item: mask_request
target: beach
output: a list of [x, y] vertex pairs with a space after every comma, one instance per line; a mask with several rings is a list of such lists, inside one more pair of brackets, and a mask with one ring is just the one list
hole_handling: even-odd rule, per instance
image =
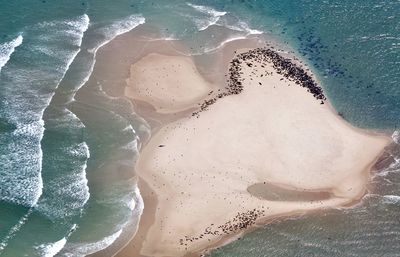
[[217, 55], [219, 70], [225, 70], [224, 79], [211, 79], [200, 72], [192, 58], [176, 53], [149, 52], [130, 65], [130, 77], [126, 81], [125, 95], [134, 101], [138, 99], [147, 110], [139, 113], [145, 118], [156, 119], [162, 115], [173, 115], [173, 119], [158, 119], [151, 138], [142, 149], [135, 168], [140, 179], [139, 186], [144, 202], [144, 209], [136, 237], [115, 256], [198, 256], [206, 250], [228, 242], [242, 233], [276, 218], [304, 212], [352, 205], [365, 194], [373, 165], [390, 141], [389, 137], [361, 130], [350, 125], [335, 112], [312, 74], [269, 48], [254, 48], [243, 42], [234, 42], [218, 50], [224, 54]]

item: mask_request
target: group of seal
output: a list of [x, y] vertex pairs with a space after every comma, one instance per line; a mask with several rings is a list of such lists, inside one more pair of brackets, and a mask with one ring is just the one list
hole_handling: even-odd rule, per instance
[[191, 237], [185, 236], [185, 238], [179, 240], [181, 246], [186, 246], [190, 243], [196, 241], [205, 237], [208, 235], [217, 236], [222, 236], [231, 234], [245, 229], [255, 224], [257, 219], [265, 214], [265, 210], [261, 209], [255, 209], [240, 213], [238, 212], [236, 216], [231, 220], [228, 221], [221, 225], [217, 226], [212, 224], [205, 229], [203, 233], [202, 233], [196, 237]]
[[[214, 104], [217, 100], [226, 96], [240, 94], [243, 90], [243, 81], [244, 79], [241, 75], [243, 74], [242, 69], [243, 64], [253, 68], [254, 62], [260, 63], [262, 68], [265, 68], [265, 65], [273, 63], [272, 64], [276, 72], [290, 81], [292, 81], [296, 84], [307, 89], [322, 105], [326, 99], [323, 90], [303, 68], [299, 67], [290, 59], [284, 57], [277, 52], [269, 48], [255, 48], [257, 49], [250, 50], [244, 53], [238, 54], [230, 63], [228, 75], [227, 86], [225, 87], [226, 91], [220, 92], [213, 98], [205, 100], [200, 106], [199, 110], [192, 113], [192, 116], [196, 116], [199, 117], [199, 113], [208, 109], [210, 105]], [[265, 74], [269, 76], [269, 73]]]

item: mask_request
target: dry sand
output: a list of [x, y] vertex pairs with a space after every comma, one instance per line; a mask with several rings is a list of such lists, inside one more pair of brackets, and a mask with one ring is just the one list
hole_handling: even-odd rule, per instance
[[[210, 90], [209, 84], [198, 72], [194, 64], [189, 57], [181, 56], [170, 56], [153, 53], [142, 58], [136, 63], [132, 65], [130, 70], [131, 76], [127, 81], [128, 86], [125, 90], [126, 95], [134, 99], [144, 101], [154, 106], [158, 112], [167, 113], [181, 111], [195, 106], [199, 101], [205, 97]], [[186, 76], [183, 74], [190, 74], [190, 76]]]
[[[244, 217], [246, 223], [260, 222], [270, 218], [295, 212], [346, 205], [360, 198], [365, 192], [371, 166], [389, 142], [389, 138], [364, 132], [352, 127], [332, 111], [328, 104], [321, 105], [307, 90], [285, 79], [274, 71], [272, 64], [261, 68], [258, 62], [253, 67], [243, 66], [244, 89], [239, 95], [231, 95], [220, 99], [197, 117], [186, 117], [162, 127], [150, 140], [142, 151], [135, 168], [146, 187], [140, 187], [145, 200], [145, 209], [136, 239], [116, 256], [164, 256], [177, 257], [204, 250], [227, 236], [241, 231], [234, 224], [243, 225], [237, 215]], [[128, 96], [146, 101], [151, 104], [160, 112], [172, 112], [200, 103], [203, 98], [207, 99], [210, 86], [197, 71], [189, 57], [175, 57], [151, 54], [133, 65], [131, 70], [132, 74], [140, 75], [135, 82], [130, 81]], [[157, 67], [152, 71], [146, 72], [150, 67]]]

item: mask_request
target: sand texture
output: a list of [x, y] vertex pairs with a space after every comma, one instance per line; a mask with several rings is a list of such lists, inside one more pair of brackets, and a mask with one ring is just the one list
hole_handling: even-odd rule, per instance
[[[128, 86], [125, 90], [125, 94], [135, 99], [144, 101], [151, 104], [158, 112], [165, 113], [181, 111], [194, 106], [200, 100], [204, 98], [210, 90], [209, 84], [199, 73], [194, 64], [189, 57], [181, 56], [170, 56], [153, 53], [142, 58], [136, 63], [132, 65], [130, 70], [131, 76], [127, 81]], [[185, 74], [191, 74], [187, 77]]]

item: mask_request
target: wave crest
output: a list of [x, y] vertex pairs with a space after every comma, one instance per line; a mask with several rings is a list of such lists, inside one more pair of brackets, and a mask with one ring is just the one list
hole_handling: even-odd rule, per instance
[[400, 202], [400, 196], [396, 195], [384, 195], [383, 198], [383, 202], [389, 204], [399, 204]]
[[210, 7], [198, 5], [190, 4], [192, 3], [187, 3], [187, 5], [193, 8], [197, 11], [207, 16], [207, 18], [205, 19], [193, 18], [199, 31], [202, 31], [213, 25], [216, 25], [220, 19], [220, 17], [221, 17], [228, 13], [223, 11], [218, 11]]
[[97, 29], [96, 32], [97, 33], [104, 35], [105, 39], [104, 42], [102, 42], [96, 47], [92, 49], [88, 49], [89, 52], [91, 52], [95, 53], [98, 49], [106, 44], [112, 40], [116, 37], [120, 35], [128, 32], [140, 25], [145, 23], [145, 18], [141, 15], [139, 15], [135, 14], [116, 21], [111, 24], [111, 25]]
[[12, 54], [18, 46], [20, 46], [23, 42], [23, 37], [24, 36], [20, 35], [19, 36], [12, 40], [8, 42], [1, 44], [0, 45], [0, 73], [2, 68], [3, 67], [4, 67], [11, 57]]
[[400, 144], [400, 131], [394, 131], [393, 135], [392, 133], [392, 137], [393, 141], [397, 144]]
[[69, 256], [81, 257], [86, 256], [104, 249], [110, 245], [116, 240], [118, 239], [122, 232], [122, 229], [110, 235], [105, 237], [101, 240], [96, 242], [72, 243], [68, 243], [62, 251], [62, 255]]
[[60, 252], [65, 245], [67, 241], [67, 240], [65, 237], [60, 240], [53, 243], [45, 244], [40, 245], [36, 247], [36, 251], [37, 249], [40, 255], [44, 257], [51, 257], [55, 256], [58, 252]]

